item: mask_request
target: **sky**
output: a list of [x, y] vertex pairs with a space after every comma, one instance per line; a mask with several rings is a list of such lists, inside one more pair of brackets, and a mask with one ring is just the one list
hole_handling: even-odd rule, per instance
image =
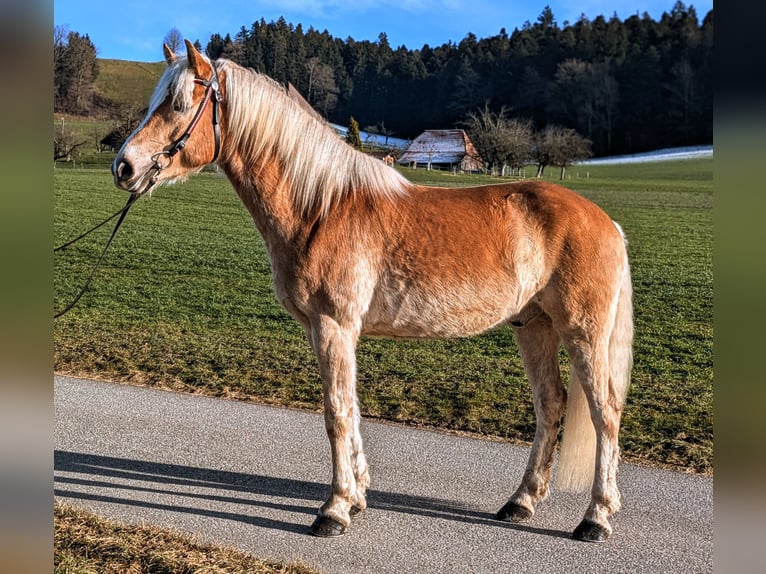
[[[451, 41], [456, 44], [471, 32], [478, 38], [494, 36], [504, 27], [509, 34], [529, 21], [533, 24], [548, 4], [558, 24], [573, 23], [583, 14], [592, 20], [600, 14], [609, 19], [614, 13], [623, 20], [635, 14], [642, 15], [646, 12], [656, 21], [673, 8], [675, 0], [401, 0], [182, 0], [178, 2], [163, 0], [132, 0], [128, 2], [114, 2], [107, 0], [55, 0], [54, 5], [54, 24], [90, 37], [100, 58], [152, 62], [162, 60], [162, 42], [169, 30], [176, 27], [189, 41], [199, 40], [204, 47], [213, 33], [235, 35], [243, 26], [248, 29], [262, 18], [267, 22], [275, 21], [281, 16], [294, 25], [302, 24], [304, 31], [312, 27], [321, 32], [326, 30], [335, 38], [376, 41], [381, 32], [385, 32], [392, 47], [405, 46], [410, 49], [419, 49], [425, 44], [435, 47]], [[694, 0], [683, 3], [694, 6], [700, 21], [713, 7], [713, 0]]]

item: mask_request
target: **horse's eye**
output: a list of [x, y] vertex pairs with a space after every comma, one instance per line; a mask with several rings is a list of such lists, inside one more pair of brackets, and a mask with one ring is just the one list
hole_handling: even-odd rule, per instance
[[183, 111], [183, 107], [179, 99], [174, 98], [173, 95], [172, 90], [168, 87], [167, 94], [166, 98], [167, 97], [171, 98], [172, 106], [174, 111], [179, 112]]

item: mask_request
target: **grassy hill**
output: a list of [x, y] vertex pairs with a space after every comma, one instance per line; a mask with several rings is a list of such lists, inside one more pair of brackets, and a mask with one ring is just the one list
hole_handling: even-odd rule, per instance
[[136, 103], [142, 106], [146, 105], [161, 75], [167, 66], [164, 62], [147, 63], [108, 59], [98, 59], [99, 73], [95, 83], [98, 92], [106, 98], [121, 103]]

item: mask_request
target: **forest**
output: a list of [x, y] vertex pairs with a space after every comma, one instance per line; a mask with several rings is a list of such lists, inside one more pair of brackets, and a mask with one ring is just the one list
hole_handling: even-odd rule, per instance
[[[460, 42], [412, 49], [405, 46], [392, 47], [383, 31], [375, 42], [336, 38], [325, 31], [286, 22], [283, 18], [268, 23], [262, 19], [232, 35], [212, 34], [206, 45], [194, 42], [213, 59], [223, 57], [266, 74], [283, 83], [292, 83], [320, 113], [332, 122], [347, 126], [352, 115], [364, 129], [410, 140], [426, 129], [464, 128], [471, 115], [485, 109], [530, 123], [538, 131], [551, 124], [573, 129], [592, 142], [594, 156], [637, 152], [680, 145], [710, 144], [713, 140], [713, 10], [700, 19], [694, 8], [678, 1], [656, 21], [646, 13], [625, 18], [581, 15], [576, 22], [559, 24], [547, 5], [534, 23], [526, 22], [509, 33], [503, 27], [496, 36], [481, 39], [469, 32]], [[57, 105], [82, 104], [57, 92]], [[56, 88], [72, 83], [57, 79]]]

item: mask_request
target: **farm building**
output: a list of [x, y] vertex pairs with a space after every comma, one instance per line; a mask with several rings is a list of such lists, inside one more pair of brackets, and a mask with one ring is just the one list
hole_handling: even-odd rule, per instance
[[426, 130], [414, 140], [397, 162], [401, 165], [410, 165], [414, 167], [425, 165], [429, 169], [433, 168], [444, 169], [458, 169], [464, 171], [475, 171], [483, 169], [484, 164], [465, 131], [461, 129], [454, 129], [450, 130]]

